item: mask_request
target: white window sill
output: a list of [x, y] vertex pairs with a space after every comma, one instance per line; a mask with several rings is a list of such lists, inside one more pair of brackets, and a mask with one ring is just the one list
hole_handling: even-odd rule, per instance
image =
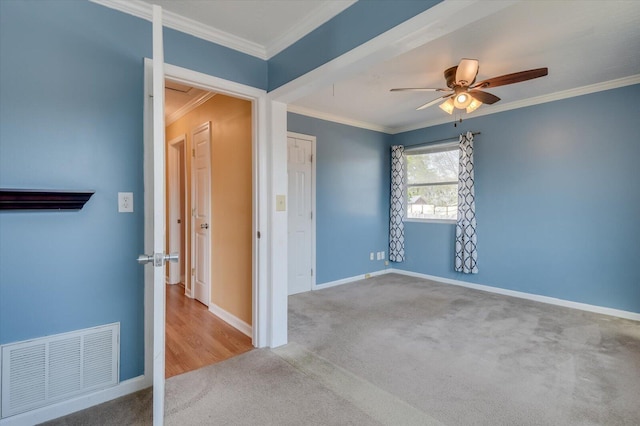
[[431, 223], [450, 224], [454, 225], [456, 224], [456, 220], [450, 219], [430, 219], [410, 218], [404, 218], [404, 222], [425, 223]]

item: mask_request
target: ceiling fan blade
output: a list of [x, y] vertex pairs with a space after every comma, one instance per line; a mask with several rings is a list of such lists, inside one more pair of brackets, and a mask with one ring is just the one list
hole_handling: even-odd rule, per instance
[[495, 103], [500, 100], [500, 98], [490, 93], [478, 90], [470, 90], [468, 93], [474, 98], [483, 103], [484, 104], [488, 104], [490, 105]]
[[457, 85], [467, 86], [473, 83], [478, 72], [479, 66], [478, 60], [464, 58], [466, 59], [462, 59], [457, 67], [455, 80]]
[[474, 85], [472, 88], [490, 88], [512, 84], [537, 78], [548, 75], [548, 68], [541, 68], [518, 72], [484, 80]]
[[392, 92], [409, 91], [427, 92], [442, 91], [451, 91], [451, 89], [435, 88], [394, 88], [389, 90]]
[[415, 109], [417, 110], [421, 110], [434, 105], [446, 98], [449, 98], [453, 96], [453, 94], [449, 95], [449, 94], [435, 99], [424, 104], [417, 108]]

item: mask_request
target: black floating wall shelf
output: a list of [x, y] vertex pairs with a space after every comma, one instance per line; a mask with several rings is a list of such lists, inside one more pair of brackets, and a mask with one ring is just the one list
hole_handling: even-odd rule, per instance
[[72, 191], [50, 190], [3, 189], [0, 189], [0, 210], [80, 210], [95, 192], [93, 191]]

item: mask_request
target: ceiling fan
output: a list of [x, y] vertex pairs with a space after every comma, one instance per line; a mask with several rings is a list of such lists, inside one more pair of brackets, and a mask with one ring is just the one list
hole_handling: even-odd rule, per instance
[[490, 93], [480, 90], [481, 89], [489, 88], [512, 84], [541, 77], [548, 75], [548, 68], [540, 68], [508, 74], [488, 79], [475, 83], [480, 63], [475, 59], [462, 59], [459, 64], [444, 71], [447, 88], [397, 88], [391, 89], [392, 92], [401, 91], [447, 92], [447, 94], [419, 106], [416, 110], [421, 110], [436, 104], [442, 100], [446, 99], [439, 107], [449, 114], [453, 112], [454, 108], [465, 109], [468, 114], [475, 110], [484, 103], [490, 105], [495, 103], [501, 99]]

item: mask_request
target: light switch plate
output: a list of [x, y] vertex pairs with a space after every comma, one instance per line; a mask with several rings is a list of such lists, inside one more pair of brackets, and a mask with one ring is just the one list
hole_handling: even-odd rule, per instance
[[285, 195], [276, 195], [276, 211], [286, 211], [286, 199]]
[[118, 212], [134, 212], [133, 203], [133, 192], [118, 192]]

